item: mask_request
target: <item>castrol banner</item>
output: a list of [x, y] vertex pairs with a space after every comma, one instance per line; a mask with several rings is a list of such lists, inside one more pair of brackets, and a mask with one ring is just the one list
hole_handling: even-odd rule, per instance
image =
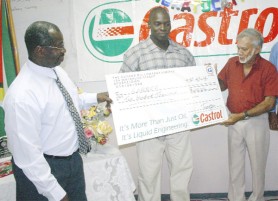
[[207, 63], [217, 64], [219, 71], [230, 57], [237, 55], [236, 37], [244, 28], [254, 28], [258, 30], [263, 34], [264, 40], [264, 45], [261, 54], [264, 58], [268, 59], [271, 48], [277, 40], [278, 28], [278, 9], [276, 0], [269, 0], [265, 1], [257, 0], [112, 0], [93, 1], [85, 0], [73, 1], [73, 10], [79, 73], [79, 82], [96, 81], [104, 81], [107, 74], [117, 73], [121, 66], [124, 54], [127, 50], [141, 41], [149, 37], [150, 33], [148, 25], [149, 15], [150, 9], [156, 6], [165, 6], [169, 11], [172, 26], [170, 37], [173, 40], [189, 49], [194, 56], [198, 65], [203, 65]]

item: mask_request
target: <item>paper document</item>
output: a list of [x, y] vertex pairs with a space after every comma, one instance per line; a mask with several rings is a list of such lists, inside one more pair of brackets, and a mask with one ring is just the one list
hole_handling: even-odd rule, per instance
[[197, 128], [221, 122], [228, 118], [225, 105], [214, 68], [211, 66], [194, 66], [190, 67], [184, 67], [146, 71], [112, 74], [106, 76], [106, 81], [109, 94], [113, 101], [112, 108], [112, 112], [117, 140], [119, 145], [131, 143], [183, 131]]

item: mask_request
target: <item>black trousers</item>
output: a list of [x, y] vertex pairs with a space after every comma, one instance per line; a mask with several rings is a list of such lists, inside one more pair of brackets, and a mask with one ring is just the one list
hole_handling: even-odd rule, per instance
[[[45, 157], [50, 166], [52, 175], [54, 175], [58, 182], [67, 193], [70, 201], [88, 201], [85, 192], [85, 182], [82, 158], [78, 152], [75, 152], [71, 157], [67, 158], [59, 158]], [[34, 184], [27, 178], [23, 172], [19, 167], [15, 165], [14, 161], [12, 160], [13, 171], [16, 183], [16, 201], [47, 201], [47, 198], [41, 194], [39, 194]]]

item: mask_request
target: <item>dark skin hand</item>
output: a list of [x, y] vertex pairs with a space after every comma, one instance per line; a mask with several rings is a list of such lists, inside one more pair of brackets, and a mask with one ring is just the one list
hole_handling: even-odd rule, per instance
[[112, 103], [112, 99], [109, 98], [109, 96], [108, 92], [101, 92], [103, 93], [98, 93], [97, 96], [97, 100], [100, 104], [102, 102], [106, 102], [107, 103], [106, 106], [109, 110], [110, 108], [110, 104]]
[[67, 195], [67, 193], [64, 197], [64, 198], [61, 199], [61, 201], [69, 201], [69, 199]]
[[274, 112], [269, 112], [269, 120], [270, 124], [269, 122], [270, 129], [275, 130], [277, 130], [278, 126], [278, 121], [277, 114]]

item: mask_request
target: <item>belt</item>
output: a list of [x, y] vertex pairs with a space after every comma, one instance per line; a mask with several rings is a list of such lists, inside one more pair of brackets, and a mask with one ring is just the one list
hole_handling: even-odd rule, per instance
[[72, 159], [70, 158], [74, 155], [73, 154], [79, 151], [77, 149], [77, 151], [72, 154], [72, 155], [66, 156], [57, 156], [45, 154], [43, 154], [45, 158], [58, 159]]

